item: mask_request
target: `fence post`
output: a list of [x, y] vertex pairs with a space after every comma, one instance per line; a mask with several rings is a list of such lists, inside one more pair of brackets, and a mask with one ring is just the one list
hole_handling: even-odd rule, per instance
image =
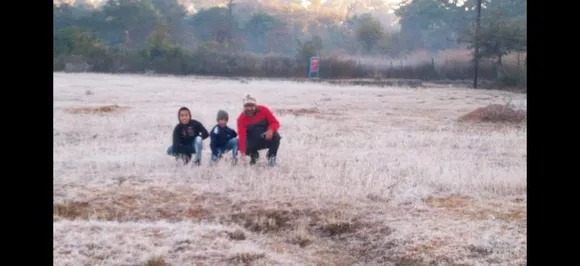
[[432, 69], [432, 73], [434, 78], [436, 75], [436, 71], [435, 66], [434, 57], [432, 57], [431, 63]]
[[527, 92], [527, 53], [524, 59], [524, 73], [523, 71], [524, 86], [526, 89]]
[[520, 57], [520, 53], [521, 52], [517, 51], [517, 71], [518, 85], [521, 85], [522, 83], [522, 72], [520, 62], [521, 62]]

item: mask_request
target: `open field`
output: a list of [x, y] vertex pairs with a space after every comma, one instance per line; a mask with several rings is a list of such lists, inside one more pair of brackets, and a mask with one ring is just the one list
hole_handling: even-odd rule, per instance
[[[514, 104], [525, 106], [526, 95], [506, 92], [462, 89], [341, 86], [319, 83], [297, 83], [280, 81], [252, 80], [247, 83], [231, 80], [123, 75], [54, 73], [54, 265], [429, 265], [526, 265], [526, 170], [526, 126], [476, 124], [456, 121], [462, 115], [489, 104], [503, 104], [508, 96]], [[217, 109], [226, 109], [230, 114], [230, 126], [236, 128], [235, 119], [241, 110], [241, 98], [246, 91], [257, 97], [258, 102], [269, 106], [281, 122], [282, 142], [278, 156], [278, 166], [272, 169], [265, 167], [265, 155], [256, 167], [241, 165], [233, 167], [226, 162], [210, 167], [209, 141], [205, 140], [202, 167], [181, 166], [166, 154], [179, 107], [186, 106], [208, 129], [214, 125]]]

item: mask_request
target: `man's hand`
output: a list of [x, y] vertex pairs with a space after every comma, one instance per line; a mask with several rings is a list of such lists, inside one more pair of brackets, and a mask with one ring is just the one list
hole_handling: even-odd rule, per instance
[[270, 140], [272, 139], [274, 132], [271, 130], [267, 130], [264, 134], [264, 138], [269, 141]]

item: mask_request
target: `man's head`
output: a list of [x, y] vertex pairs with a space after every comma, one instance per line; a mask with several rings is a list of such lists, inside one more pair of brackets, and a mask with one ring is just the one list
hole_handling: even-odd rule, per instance
[[217, 120], [218, 124], [220, 127], [224, 127], [226, 126], [229, 119], [229, 116], [227, 112], [223, 110], [219, 110], [217, 114]]
[[250, 116], [254, 116], [257, 110], [256, 99], [249, 94], [246, 94], [243, 99], [244, 109], [244, 111], [245, 115]]
[[184, 124], [188, 124], [191, 118], [191, 114], [190, 110], [186, 107], [181, 107], [178, 112], [178, 118], [180, 123]]

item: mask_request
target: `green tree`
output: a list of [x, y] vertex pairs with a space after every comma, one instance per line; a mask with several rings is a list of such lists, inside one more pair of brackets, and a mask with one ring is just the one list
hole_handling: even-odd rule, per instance
[[229, 14], [227, 8], [215, 7], [207, 9], [202, 9], [193, 16], [188, 19], [188, 25], [192, 27], [196, 39], [201, 42], [216, 41], [220, 43], [227, 41], [229, 29]]
[[102, 49], [103, 47], [99, 40], [96, 38], [95, 34], [85, 29], [73, 26], [60, 29], [55, 31], [53, 37], [53, 56], [56, 57], [67, 55], [88, 55], [92, 53], [96, 50]]
[[274, 47], [275, 43], [272, 43], [272, 40], [276, 40], [277, 30], [284, 30], [286, 26], [285, 23], [275, 17], [263, 12], [253, 14], [248, 22], [245, 26], [246, 38], [246, 47], [251, 51], [259, 53], [267, 53], [273, 51], [277, 47]]
[[404, 47], [401, 45], [400, 38], [399, 34], [396, 32], [387, 32], [382, 35], [382, 36], [377, 45], [378, 50], [381, 54], [388, 55], [392, 57], [396, 57], [399, 55], [404, 51]]
[[142, 52], [144, 58], [145, 58], [147, 69], [154, 69], [157, 73], [177, 74], [185, 74], [185, 61], [187, 57], [187, 54], [170, 40], [169, 27], [166, 23], [159, 23], [154, 29], [148, 37], [146, 43], [146, 47]]
[[168, 25], [164, 23], [159, 23], [153, 30], [146, 40], [146, 50], [149, 52], [157, 50], [170, 49], [176, 47], [172, 43], [170, 39], [170, 33], [169, 35]]
[[66, 3], [63, 3], [59, 5], [53, 4], [53, 28], [57, 30], [63, 28], [73, 26], [83, 26], [81, 27], [90, 26], [85, 23], [87, 17], [89, 17], [92, 13], [90, 9], [87, 9], [81, 5], [80, 6], [76, 5], [77, 6], [70, 5]]
[[479, 58], [486, 58], [494, 60], [496, 74], [496, 78], [500, 78], [504, 75], [502, 58], [509, 53], [519, 51], [525, 51], [527, 48], [527, 38], [525, 22], [520, 18], [512, 18], [508, 17], [500, 10], [490, 10], [486, 16], [482, 17], [480, 29], [476, 37], [474, 28], [463, 33], [463, 39], [469, 44], [472, 49], [477, 41], [479, 44]]
[[410, 50], [419, 49], [437, 50], [457, 47], [456, 40], [458, 36], [457, 33], [470, 25], [474, 20], [474, 14], [468, 6], [456, 0], [412, 0], [406, 2], [396, 10], [395, 14], [400, 17], [401, 32], [401, 36]]
[[[469, 31], [475, 21], [477, 0], [408, 0], [398, 7], [395, 13], [400, 19], [399, 23], [401, 26], [401, 36], [409, 49], [422, 49], [437, 50], [451, 48], [456, 48], [458, 45], [457, 40], [462, 39], [465, 31]], [[505, 17], [516, 18], [526, 21], [527, 0], [482, 0], [482, 16], [501, 10]]]
[[373, 51], [381, 39], [383, 35], [383, 29], [379, 21], [366, 13], [358, 18], [355, 34], [357, 40], [361, 45], [366, 53]]
[[66, 27], [73, 26], [74, 22], [72, 15], [72, 8], [71, 6], [67, 4], [63, 4], [57, 5], [53, 3], [53, 27], [57, 30]]
[[185, 26], [186, 11], [182, 5], [176, 0], [152, 0], [152, 3], [159, 15], [162, 22], [163, 20], [164, 27], [167, 32], [167, 38], [173, 43], [187, 43], [191, 41], [186, 33], [186, 24]]
[[91, 66], [93, 71], [107, 71], [111, 70], [113, 57], [109, 52], [108, 48], [98, 39], [94, 33], [89, 30], [74, 26], [55, 30], [53, 38], [53, 51], [54, 65], [55, 69], [62, 69], [64, 65], [74, 58], [74, 61], [79, 62], [84, 62]]
[[160, 13], [156, 9], [151, 0], [133, 1], [135, 0], [108, 0], [102, 9], [102, 16], [105, 21], [98, 31], [101, 38], [105, 39], [112, 45], [123, 44], [125, 47], [139, 49], [144, 47], [146, 40], [154, 28], [162, 21]]
[[307, 66], [311, 57], [320, 55], [323, 48], [323, 39], [318, 36], [314, 36], [309, 40], [303, 42], [297, 39], [298, 50], [297, 48], [297, 60], [303, 65]]

